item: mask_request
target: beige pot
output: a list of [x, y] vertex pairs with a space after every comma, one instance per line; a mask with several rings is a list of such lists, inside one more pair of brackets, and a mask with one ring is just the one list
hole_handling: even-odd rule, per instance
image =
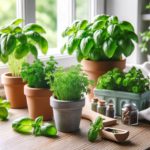
[[[92, 80], [96, 81], [95, 82], [95, 85], [96, 85], [98, 77], [110, 70], [116, 67], [122, 70], [125, 68], [125, 64], [126, 62], [125, 60], [113, 61], [96, 61], [86, 60], [82, 60], [82, 63], [81, 61], [83, 71], [87, 74], [89, 79]], [[91, 92], [89, 96], [90, 99], [93, 98], [94, 94], [93, 93], [93, 89], [95, 86], [92, 86], [91, 88], [90, 86]]]
[[24, 94], [26, 95], [28, 108], [29, 116], [33, 119], [34, 119], [39, 116], [43, 116], [44, 120], [46, 121], [51, 120], [53, 116], [52, 109], [49, 104], [50, 103], [49, 101], [50, 97], [52, 94], [49, 89], [39, 88], [31, 88], [27, 86], [29, 85], [25, 85], [24, 88]]
[[3, 75], [2, 73], [1, 79], [3, 86], [4, 84], [4, 88], [6, 96], [6, 97], [10, 102], [11, 108], [17, 109], [21, 108], [25, 108], [27, 107], [26, 98], [23, 91], [24, 91], [24, 87], [25, 83], [23, 82], [21, 77], [16, 77], [11, 75], [11, 73], [4, 73]]

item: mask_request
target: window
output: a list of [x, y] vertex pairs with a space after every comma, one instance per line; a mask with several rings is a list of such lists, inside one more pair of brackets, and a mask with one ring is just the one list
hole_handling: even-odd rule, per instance
[[[143, 7], [145, 1], [147, 0], [141, 1], [122, 0], [120, 3], [120, 0], [64, 0], [4, 0], [0, 0], [0, 26], [2, 26], [9, 22], [14, 18], [16, 17], [16, 11], [17, 13], [17, 17], [20, 17], [24, 19], [26, 24], [28, 23], [35, 22], [35, 21], [40, 24], [45, 28], [47, 32], [46, 37], [48, 39], [49, 43], [50, 50], [48, 55], [51, 54], [56, 54], [60, 53], [59, 49], [62, 44], [62, 39], [61, 34], [64, 29], [74, 21], [74, 19], [87, 19], [91, 20], [95, 15], [102, 13], [108, 13], [114, 15], [118, 15], [120, 19], [121, 18], [126, 19], [132, 22], [133, 22], [134, 25], [137, 33], [140, 33], [142, 30], [140, 26], [141, 25], [146, 24], [141, 21], [142, 20], [141, 15], [142, 17], [141, 7]], [[139, 51], [137, 45], [135, 53], [131, 59], [135, 63], [139, 62], [138, 61], [138, 57], [136, 57], [141, 55]], [[46, 60], [46, 55], [41, 57], [45, 57]], [[141, 24], [138, 22], [142, 22]], [[17, 3], [17, 8], [16, 6]], [[128, 7], [131, 6], [133, 7]], [[128, 10], [127, 12], [125, 11]]]
[[16, 18], [16, 0], [7, 0], [3, 1], [5, 0], [0, 0], [0, 26], [3, 26], [8, 23], [12, 20]]
[[57, 31], [56, 33], [57, 29], [57, 11], [56, 0], [47, 0], [43, 2], [42, 0], [36, 0], [36, 21], [37, 23], [42, 25], [45, 29], [47, 33], [46, 34], [46, 38], [48, 39], [49, 45], [52, 48], [57, 47]]
[[90, 18], [90, 13], [89, 4], [89, 0], [76, 0], [76, 19], [85, 19], [89, 20]]

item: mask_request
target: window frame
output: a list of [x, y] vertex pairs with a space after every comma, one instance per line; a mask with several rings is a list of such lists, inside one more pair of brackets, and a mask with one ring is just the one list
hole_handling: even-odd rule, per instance
[[[60, 33], [62, 32], [63, 28], [71, 24], [72, 22], [76, 17], [76, 0], [57, 0], [57, 32]], [[16, 16], [19, 18], [23, 18], [25, 21], [25, 23], [21, 25], [24, 25], [30, 23], [34, 23], [36, 20], [36, 14], [35, 16], [36, 8], [36, 0], [16, 0]], [[38, 57], [45, 62], [52, 53], [59, 62], [60, 65], [62, 60], [63, 63], [61, 63], [65, 66], [69, 67], [69, 65], [74, 64], [78, 63], [77, 62], [75, 58], [75, 55], [70, 56], [67, 54], [62, 55], [59, 53], [58, 52], [58, 48], [59, 50], [62, 44], [61, 41], [62, 41], [62, 37], [60, 36], [61, 35], [57, 36], [57, 48], [49, 48], [49, 52], [48, 55]], [[108, 0], [89, 0], [90, 8], [89, 7], [90, 13], [90, 20], [96, 15], [102, 13], [106, 13], [106, 5]], [[8, 69], [7, 65], [0, 65], [0, 73], [2, 73], [8, 70]], [[30, 56], [28, 59], [28, 60], [30, 63], [33, 59], [34, 58]], [[62, 17], [62, 14], [66, 14], [66, 15]], [[138, 57], [140, 55], [139, 51], [138, 53]], [[65, 17], [65, 22], [63, 18], [63, 17]], [[141, 3], [143, 2], [139, 2], [137, 3]], [[136, 8], [139, 9], [139, 8], [140, 7]], [[60, 8], [61, 6], [61, 10]]]

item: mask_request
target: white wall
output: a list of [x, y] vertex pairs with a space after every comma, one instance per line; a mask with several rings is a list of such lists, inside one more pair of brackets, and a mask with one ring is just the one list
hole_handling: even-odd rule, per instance
[[[134, 25], [135, 31], [138, 35], [139, 33], [139, 27], [140, 23], [139, 20], [140, 22], [139, 9], [139, 1], [143, 1], [141, 0], [107, 0], [106, 3], [105, 10], [106, 8], [106, 13], [110, 15], [114, 15], [118, 16], [120, 20], [126, 20], [130, 22]], [[128, 63], [139, 63], [140, 61], [139, 54], [139, 50], [137, 45], [136, 43], [135, 50], [135, 51], [127, 60]]]

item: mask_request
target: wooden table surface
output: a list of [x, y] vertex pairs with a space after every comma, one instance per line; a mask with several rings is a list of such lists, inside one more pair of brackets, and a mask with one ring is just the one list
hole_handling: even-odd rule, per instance
[[58, 132], [58, 138], [53, 139], [55, 138], [40, 137], [36, 137], [32, 135], [22, 135], [14, 131], [13, 130], [11, 126], [12, 121], [17, 118], [22, 116], [26, 116], [28, 115], [27, 110], [12, 110], [11, 108], [10, 112], [9, 121], [4, 122], [0, 121], [0, 150], [146, 150], [146, 149], [150, 150], [150, 125], [149, 123], [145, 124], [142, 123], [141, 122], [139, 126], [130, 126], [124, 125], [119, 121], [118, 120], [119, 124], [114, 126], [115, 127], [129, 130], [130, 131], [130, 135], [128, 139], [125, 143], [121, 144], [117, 144], [117, 143], [102, 139], [97, 140], [95, 143], [92, 143], [87, 140], [87, 133], [90, 123], [88, 120], [84, 120], [84, 119], [81, 120], [80, 129], [81, 130], [76, 133], [67, 134]]

